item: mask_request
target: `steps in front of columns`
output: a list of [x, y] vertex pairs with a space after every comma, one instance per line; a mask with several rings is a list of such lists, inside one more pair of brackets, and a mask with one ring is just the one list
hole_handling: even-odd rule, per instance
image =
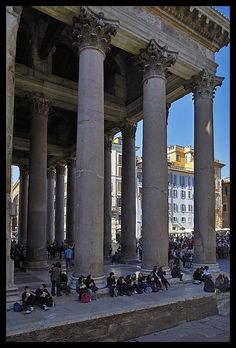
[[51, 342], [79, 342], [92, 341], [109, 342], [122, 341], [172, 327], [184, 322], [198, 319], [217, 314], [217, 310], [216, 295], [203, 292], [200, 288], [192, 285], [188, 286], [182, 284], [180, 288], [171, 288], [167, 291], [149, 294], [136, 294], [130, 297], [126, 296], [114, 298], [109, 297], [83, 304], [75, 300], [73, 295], [57, 298], [56, 306], [45, 312], [37, 307], [29, 316], [25, 316], [21, 313], [7, 312], [7, 324], [6, 341], [11, 342], [40, 342], [44, 341]]

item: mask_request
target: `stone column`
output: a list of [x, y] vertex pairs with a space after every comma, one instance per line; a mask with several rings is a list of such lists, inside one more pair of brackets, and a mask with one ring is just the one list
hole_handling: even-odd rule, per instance
[[67, 204], [66, 225], [66, 238], [67, 240], [70, 244], [74, 244], [75, 234], [75, 195], [76, 175], [76, 161], [73, 159], [69, 159], [67, 162], [67, 192]]
[[28, 171], [28, 167], [24, 166], [20, 166], [20, 182], [19, 203], [19, 213], [18, 234], [18, 242], [20, 242], [26, 245], [27, 239], [27, 228], [28, 208], [28, 184], [29, 180]]
[[46, 244], [47, 207], [47, 126], [48, 114], [51, 103], [51, 101], [42, 94], [36, 93], [32, 93], [27, 96], [31, 104], [30, 127], [30, 157], [29, 178], [28, 221], [27, 244], [27, 253], [26, 268], [42, 268], [47, 267], [46, 254], [45, 256]]
[[111, 159], [112, 141], [112, 137], [110, 136], [105, 136], [104, 141], [104, 259], [109, 258], [109, 254], [110, 246], [112, 242], [111, 229], [111, 207], [112, 203], [111, 196]]
[[127, 118], [125, 122], [121, 128], [122, 132], [122, 197], [121, 220], [121, 257], [123, 261], [132, 260], [137, 259], [136, 250], [136, 180], [135, 169], [136, 165], [135, 142], [135, 136], [137, 124]]
[[19, 301], [18, 290], [14, 283], [14, 261], [10, 258], [11, 240], [11, 199], [10, 195], [11, 189], [11, 175], [12, 153], [13, 130], [14, 114], [14, 102], [15, 80], [15, 65], [16, 43], [17, 34], [22, 10], [22, 6], [6, 6], [6, 308], [10, 308], [14, 302]]
[[54, 206], [55, 202], [54, 195], [55, 197], [55, 170], [50, 168], [47, 172], [47, 243], [49, 244], [53, 242], [55, 238], [55, 231], [54, 227], [55, 223], [55, 210]]
[[65, 169], [64, 165], [58, 164], [56, 167], [56, 196], [55, 223], [55, 241], [59, 243], [57, 244], [60, 245], [63, 241], [64, 243], [64, 179]]
[[142, 270], [150, 270], [155, 265], [167, 267], [168, 263], [168, 183], [167, 150], [166, 104], [166, 68], [175, 63], [177, 56], [177, 52], [168, 51], [166, 47], [162, 47], [157, 44], [155, 40], [151, 40], [146, 49], [141, 50], [137, 63], [143, 67], [143, 194], [142, 223], [143, 250], [142, 255]]
[[194, 259], [195, 265], [209, 265], [210, 272], [219, 271], [218, 263], [216, 265], [216, 243], [215, 220], [215, 191], [214, 168], [213, 111], [213, 100], [215, 87], [222, 84], [223, 78], [214, 76], [203, 70], [200, 74], [192, 78], [192, 84], [194, 100]]
[[78, 16], [73, 18], [74, 26], [73, 34], [75, 39], [74, 45], [79, 55], [78, 110], [77, 137], [77, 146], [76, 150], [79, 155], [76, 160], [76, 220], [75, 243], [75, 267], [73, 275], [75, 279], [82, 274], [87, 274], [91, 273], [95, 278], [98, 285], [104, 281], [103, 258], [104, 224], [104, 62], [105, 56], [108, 50], [112, 35], [116, 34], [117, 26], [113, 24], [105, 23], [103, 12], [96, 15], [89, 10], [82, 7]]

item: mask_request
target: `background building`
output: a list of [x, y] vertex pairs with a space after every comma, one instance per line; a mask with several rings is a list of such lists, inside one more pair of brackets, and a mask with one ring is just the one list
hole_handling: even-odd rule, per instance
[[[186, 146], [172, 145], [167, 148], [168, 170], [168, 202], [169, 224], [169, 232], [173, 233], [180, 232], [192, 232], [194, 228], [194, 149], [190, 146]], [[113, 242], [120, 242], [121, 232], [121, 211], [122, 199], [121, 195], [122, 175], [122, 136], [115, 138], [112, 143], [111, 164], [111, 180], [112, 202], [112, 217], [111, 230]], [[221, 181], [221, 168], [225, 165], [215, 159], [215, 228], [219, 229], [230, 226], [229, 218], [230, 216], [230, 184], [229, 177]], [[136, 156], [136, 238], [140, 239], [142, 232], [142, 157]], [[19, 180], [13, 185], [12, 198], [16, 205], [16, 215], [12, 221], [12, 230], [16, 232], [18, 228], [19, 196]], [[67, 193], [67, 177], [68, 169], [65, 165], [64, 192], [64, 235], [66, 240], [66, 215]], [[222, 191], [223, 193], [223, 210], [224, 216], [222, 225]]]
[[230, 228], [230, 177], [228, 177], [222, 180], [222, 202], [223, 206], [222, 219], [223, 224], [222, 225], [223, 228]]

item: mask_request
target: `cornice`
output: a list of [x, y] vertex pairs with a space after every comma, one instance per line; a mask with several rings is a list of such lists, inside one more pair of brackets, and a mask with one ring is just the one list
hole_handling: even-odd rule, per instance
[[153, 6], [154, 10], [149, 8], [152, 12], [158, 13], [162, 15], [161, 17], [174, 25], [180, 29], [183, 30], [189, 34], [189, 33], [198, 40], [202, 41], [202, 44], [214, 52], [227, 45], [230, 41], [230, 21], [214, 9], [208, 6]]

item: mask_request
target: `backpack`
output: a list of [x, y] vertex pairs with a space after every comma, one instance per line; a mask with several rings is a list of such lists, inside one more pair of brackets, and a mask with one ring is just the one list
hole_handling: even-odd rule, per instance
[[24, 309], [23, 308], [21, 304], [16, 302], [15, 304], [14, 302], [13, 308], [14, 312], [20, 312]]
[[82, 303], [86, 303], [90, 302], [90, 295], [86, 292], [87, 293], [82, 293], [81, 295], [80, 302]]
[[145, 289], [145, 293], [149, 294], [150, 293], [152, 292], [152, 288], [149, 286], [148, 285]]

